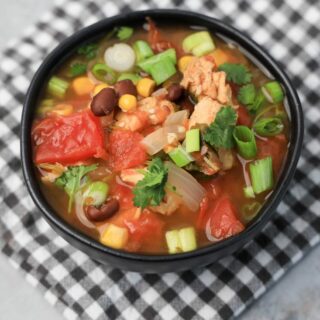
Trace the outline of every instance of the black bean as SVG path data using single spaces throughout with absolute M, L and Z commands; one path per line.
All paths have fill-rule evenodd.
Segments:
M 91 103 L 91 109 L 95 116 L 103 116 L 111 114 L 116 106 L 118 101 L 116 93 L 114 89 L 110 88 L 103 88 L 99 93 L 95 95 Z
M 118 96 L 120 97 L 125 94 L 128 94 L 136 96 L 137 95 L 137 91 L 136 87 L 131 80 L 127 79 L 126 80 L 122 80 L 117 82 L 114 86 L 114 88 Z
M 119 201 L 115 199 L 111 199 L 106 202 L 106 203 L 102 204 L 99 208 L 96 207 L 91 205 L 86 207 L 85 210 L 86 217 L 91 221 L 96 222 L 101 222 L 109 218 L 115 214 L 119 209 Z
M 167 95 L 167 99 L 170 101 L 176 101 L 182 96 L 183 92 L 183 87 L 179 84 L 172 84 L 167 88 L 168 92 Z

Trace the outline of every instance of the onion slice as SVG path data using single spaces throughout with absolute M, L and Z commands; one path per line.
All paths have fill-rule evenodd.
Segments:
M 164 126 L 175 125 L 184 125 L 185 120 L 187 119 L 189 114 L 187 110 L 182 110 L 170 114 L 167 118 L 164 123 Z
M 166 162 L 166 166 L 169 168 L 168 175 L 168 183 L 176 188 L 178 194 L 180 194 L 184 203 L 189 209 L 193 211 L 198 211 L 200 203 L 205 195 L 206 191 L 198 182 L 193 176 L 183 169 L 178 167 L 170 162 Z
M 82 196 L 81 192 L 77 192 L 75 195 L 75 212 L 80 222 L 90 229 L 95 228 L 95 225 L 88 220 L 84 212 L 83 206 L 84 202 L 84 198 Z

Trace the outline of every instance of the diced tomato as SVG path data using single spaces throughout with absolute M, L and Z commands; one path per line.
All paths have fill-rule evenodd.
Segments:
M 266 157 L 271 156 L 273 161 L 273 165 L 274 173 L 277 175 L 280 171 L 284 155 L 287 148 L 287 139 L 284 134 L 281 134 L 276 136 L 267 138 L 266 142 L 260 139 L 256 139 L 258 151 L 258 158 L 261 159 Z
M 84 161 L 91 157 L 106 158 L 106 153 L 104 149 L 104 140 L 103 131 L 99 119 L 93 115 L 91 111 L 87 111 L 78 112 L 69 116 L 52 116 L 38 122 L 32 130 L 32 135 L 34 143 L 35 159 L 35 163 L 56 163 L 71 164 L 80 161 Z
M 238 220 L 237 216 L 237 212 L 231 201 L 227 195 L 223 195 L 214 202 L 212 206 L 203 204 L 204 206 L 200 208 L 206 211 L 205 213 L 200 211 L 200 215 L 206 217 L 200 221 L 199 227 L 204 228 L 208 223 L 210 224 L 211 234 L 214 238 L 221 240 L 236 234 L 244 230 L 244 225 Z M 207 205 L 208 209 L 205 208 Z
M 147 210 L 144 210 L 138 219 L 130 218 L 132 219 L 124 219 L 124 223 L 128 229 L 130 234 L 130 248 L 133 250 L 137 250 L 140 246 L 149 242 L 155 242 L 160 241 L 163 233 L 164 222 L 160 220 L 156 214 L 152 213 Z
M 244 106 L 240 105 L 239 104 L 238 113 L 238 118 L 237 123 L 238 125 L 242 125 L 250 127 L 252 126 L 252 120 L 248 111 Z
M 131 189 L 123 185 L 117 184 L 119 183 L 115 183 L 111 185 L 111 187 L 110 194 L 119 200 L 120 204 L 120 209 L 128 209 L 133 207 L 134 206 L 133 202 L 133 198 L 134 196 Z
M 110 133 L 109 139 L 110 164 L 114 170 L 118 171 L 129 168 L 136 167 L 144 163 L 147 159 L 147 155 L 145 150 L 140 142 L 144 137 L 139 133 L 126 130 L 115 130 Z

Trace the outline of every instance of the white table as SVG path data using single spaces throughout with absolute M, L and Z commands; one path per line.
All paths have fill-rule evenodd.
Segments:
M 285 277 L 246 312 L 241 316 L 239 320 L 297 320 L 304 319 L 313 320 L 320 319 L 320 247 L 318 247 L 297 266 L 286 275 Z M 36 319 L 57 320 L 63 320 L 62 316 L 44 300 L 39 290 L 34 288 L 25 281 L 21 272 L 15 270 L 8 262 L 6 257 L 0 254 L 0 311 L 1 319 L 16 320 L 32 320 Z M 42 13 L 51 8 L 52 4 L 52 0 L 11 0 L 9 1 L 1 1 L 0 10 L 3 14 L 0 20 L 0 28 L 1 32 L 0 41 L 0 51 L 2 51 L 6 44 L 11 38 L 19 36 L 24 29 L 38 20 Z M 33 10 L 36 6 L 37 10 Z

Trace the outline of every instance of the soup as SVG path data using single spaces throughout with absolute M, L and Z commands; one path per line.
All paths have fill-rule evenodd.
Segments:
M 283 105 L 284 93 L 280 83 L 268 78 L 236 48 L 204 29 L 195 29 L 188 26 L 158 26 L 147 18 L 144 26 L 133 28 L 124 26 L 113 29 L 97 42 L 84 44 L 58 66 L 46 85 L 36 110 L 32 131 L 34 164 L 41 189 L 47 200 L 59 215 L 72 226 L 105 245 L 117 249 L 148 254 L 172 254 L 190 251 L 218 242 L 242 232 L 255 217 L 277 183 L 286 154 L 290 127 L 287 115 Z

